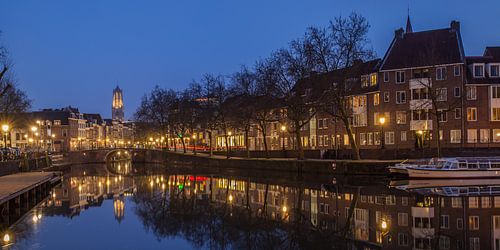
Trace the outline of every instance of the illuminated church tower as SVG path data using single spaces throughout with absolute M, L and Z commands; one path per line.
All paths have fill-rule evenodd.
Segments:
M 117 86 L 113 91 L 112 111 L 112 119 L 114 120 L 123 121 L 124 119 L 124 113 L 123 98 L 123 94 L 121 89 Z

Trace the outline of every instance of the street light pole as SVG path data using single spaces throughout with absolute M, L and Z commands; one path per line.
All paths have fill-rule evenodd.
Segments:
M 284 125 L 282 125 L 281 127 L 281 131 L 282 137 L 281 135 L 282 139 L 282 149 L 284 153 L 285 151 L 285 141 L 284 134 L 286 130 L 286 126 Z
M 193 152 L 195 156 L 197 154 L 196 149 L 196 135 L 192 135 L 193 143 Z
M 381 126 L 381 133 L 380 137 L 381 145 L 381 149 L 385 149 L 385 138 L 384 131 L 385 117 L 380 117 L 379 120 L 379 122 Z

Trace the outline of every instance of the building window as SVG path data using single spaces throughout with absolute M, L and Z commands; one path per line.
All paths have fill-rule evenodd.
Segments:
M 444 110 L 437 110 L 437 118 L 439 122 L 447 122 L 447 112 Z
M 468 197 L 469 204 L 469 208 L 479 208 L 479 197 Z
M 428 99 L 428 93 L 429 89 L 427 88 L 419 88 L 415 89 L 412 89 L 412 100 L 415 100 Z
M 442 235 L 440 236 L 439 237 L 439 249 L 447 250 L 450 249 L 450 237 Z
M 455 65 L 454 68 L 454 76 L 460 76 L 461 72 L 461 69 L 459 65 Z
M 344 134 L 344 144 L 345 146 L 349 145 L 350 142 L 348 134 Z
M 478 237 L 470 237 L 469 239 L 470 245 L 469 250 L 480 250 L 480 238 Z
M 364 88 L 369 86 L 369 77 L 367 75 L 363 75 L 362 77 L 361 75 L 361 87 Z
M 500 129 L 493 129 L 493 142 L 497 143 L 500 142 Z
M 415 121 L 425 120 L 429 120 L 428 110 L 412 110 L 412 120 Z
M 408 226 L 408 213 L 398 213 L 398 226 Z
M 477 143 L 477 129 L 467 129 L 467 142 L 470 143 Z
M 384 73 L 383 77 L 384 75 L 384 82 L 389 82 L 389 72 L 384 72 L 383 75 Z
M 367 144 L 366 135 L 365 133 L 360 133 L 359 135 L 360 141 L 360 145 L 364 146 L 365 145 Z
M 405 72 L 403 71 L 397 71 L 396 74 L 396 83 L 404 83 L 405 81 Z
M 406 124 L 406 120 L 407 114 L 406 116 L 406 111 L 396 111 L 396 123 L 399 124 Z
M 477 121 L 477 108 L 473 107 L 468 107 L 467 110 L 467 121 Z
M 389 102 L 390 100 L 390 93 L 388 92 L 384 92 L 384 102 Z
M 385 132 L 385 144 L 391 145 L 395 143 L 395 137 L 394 132 Z
M 463 219 L 461 218 L 457 218 L 457 224 L 456 226 L 458 230 L 462 230 L 463 228 Z
M 499 69 L 500 71 L 500 65 L 496 64 L 494 65 L 490 65 L 490 77 L 500 77 L 499 72 L 500 74 Z
M 407 131 L 401 131 L 401 140 L 402 142 L 407 141 Z
M 490 139 L 490 130 L 488 129 L 480 129 L 480 142 L 483 143 L 489 143 Z
M 406 91 L 397 91 L 396 94 L 396 104 L 401 104 L 406 103 Z
M 450 130 L 450 142 L 453 143 L 460 143 L 461 141 L 461 131 L 459 130 Z
M 500 86 L 493 86 L 491 87 L 492 97 L 493 99 L 497 99 L 500 98 Z
M 380 133 L 378 132 L 374 132 L 374 145 L 380 145 Z
M 373 96 L 374 100 L 373 98 L 373 105 L 375 106 L 379 105 L 380 101 L 380 95 L 379 93 L 375 93 Z
M 461 95 L 460 87 L 455 87 L 454 90 L 454 96 L 456 97 L 460 97 Z
M 443 229 L 449 229 L 449 215 L 441 215 L 440 220 L 440 228 Z
M 484 77 L 484 65 L 482 64 L 474 64 L 473 69 L 475 79 L 476 78 L 480 78 Z
M 477 90 L 476 86 L 467 86 L 466 88 L 466 92 L 467 100 L 476 100 L 477 98 Z
M 373 133 L 367 133 L 367 145 L 373 145 Z
M 446 78 L 446 67 L 438 67 L 436 70 L 436 80 L 445 80 Z
M 447 88 L 437 88 L 436 91 L 436 101 L 447 101 Z
M 370 75 L 370 82 L 371 86 L 375 86 L 377 83 L 377 73 L 374 73 Z
M 500 121 L 500 108 L 496 107 L 492 108 L 492 121 Z
M 401 246 L 408 246 L 409 244 L 409 236 L 405 233 L 398 233 L 398 245 Z
M 462 208 L 462 197 L 452 197 L 451 199 L 452 208 Z
M 455 108 L 455 113 L 454 111 L 455 115 L 455 119 L 461 119 L 461 112 L 462 112 L 461 108 Z
M 479 230 L 479 217 L 477 216 L 469 216 L 469 230 Z
M 411 72 L 413 73 L 413 78 L 417 78 L 415 79 L 422 78 L 429 78 L 429 69 L 415 69 Z

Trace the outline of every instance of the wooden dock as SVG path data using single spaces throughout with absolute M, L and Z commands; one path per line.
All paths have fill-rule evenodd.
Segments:
M 7 227 L 23 214 L 25 213 L 48 196 L 51 190 L 60 180 L 60 175 L 55 172 L 25 172 L 0 177 L 0 228 Z

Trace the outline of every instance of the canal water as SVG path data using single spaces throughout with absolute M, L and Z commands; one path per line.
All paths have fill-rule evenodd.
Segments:
M 101 165 L 74 166 L 65 173 L 61 185 L 53 189 L 50 196 L 1 234 L 9 236 L 9 242 L 3 242 L 5 249 L 266 249 L 500 249 L 500 180 L 436 181 L 393 181 L 368 177 L 349 178 L 324 175 L 289 175 L 271 172 L 246 172 L 235 170 L 216 171 L 189 167 L 133 166 L 126 161 L 109 166 Z

